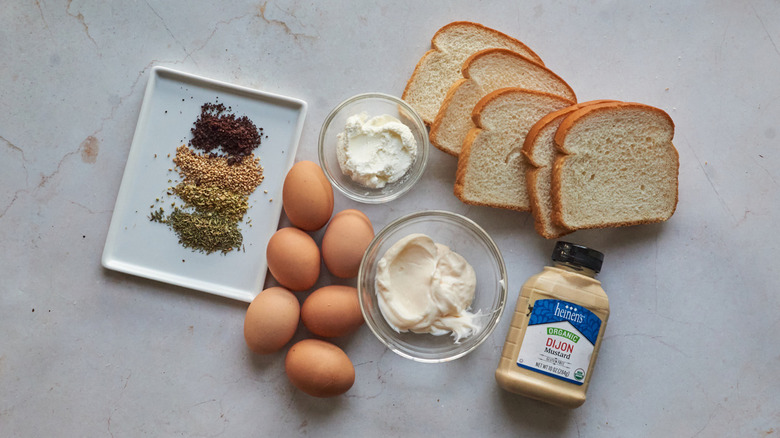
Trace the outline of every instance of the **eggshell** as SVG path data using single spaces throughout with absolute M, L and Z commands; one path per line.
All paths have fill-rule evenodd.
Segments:
M 298 228 L 308 231 L 318 230 L 326 224 L 332 215 L 334 204 L 333 188 L 321 168 L 312 161 L 302 161 L 295 164 L 286 175 L 283 187 L 283 207 L 288 218 Z
M 338 213 L 333 217 L 324 234 L 322 242 L 322 256 L 328 270 L 335 276 L 342 278 L 351 278 L 357 276 L 362 258 L 374 236 L 374 231 L 370 219 L 361 211 L 349 208 Z
M 298 299 L 289 291 L 280 287 L 273 287 L 260 292 L 253 300 L 248 307 L 244 323 L 244 337 L 249 348 L 253 351 L 260 354 L 268 354 L 279 350 L 292 339 L 298 326 L 300 311 L 300 305 Z
M 287 375 L 291 383 L 303 392 L 315 397 L 331 397 L 343 394 L 351 388 L 354 383 L 355 377 L 354 367 L 345 352 L 335 345 L 325 341 L 314 339 L 307 339 L 298 342 L 291 347 L 286 356 L 285 367 Z
M 308 330 L 317 336 L 328 337 L 336 337 L 348 335 L 356 331 L 364 322 L 360 307 L 357 289 L 349 286 L 331 285 L 318 289 L 308 296 L 301 307 L 301 319 Z
M 293 227 L 287 227 L 278 230 L 269 240 L 266 250 L 266 257 L 269 270 L 274 278 L 282 285 L 293 291 L 302 291 L 313 287 L 319 277 L 321 261 L 320 252 L 316 242 L 308 234 L 301 230 Z

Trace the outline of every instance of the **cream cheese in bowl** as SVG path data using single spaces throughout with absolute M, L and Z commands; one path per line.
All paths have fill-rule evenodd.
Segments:
M 363 112 L 347 118 L 344 131 L 338 135 L 337 152 L 338 163 L 342 172 L 356 182 L 366 187 L 377 189 L 385 187 L 389 183 L 394 183 L 406 174 L 413 164 L 417 154 L 417 144 L 410 128 L 393 116 L 385 114 L 369 118 L 368 113 Z
M 390 202 L 409 192 L 423 176 L 429 153 L 429 144 L 427 128 L 417 113 L 400 98 L 381 93 L 364 93 L 352 97 L 337 105 L 324 120 L 319 137 L 318 150 L 320 165 L 333 187 L 348 198 L 362 203 L 375 204 Z

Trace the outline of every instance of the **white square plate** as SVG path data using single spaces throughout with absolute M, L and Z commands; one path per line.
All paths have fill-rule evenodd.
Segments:
M 102 256 L 102 264 L 106 268 L 243 301 L 250 302 L 261 291 L 267 271 L 265 248 L 270 237 L 277 229 L 282 207 L 282 187 L 285 175 L 293 164 L 308 106 L 304 101 L 229 84 L 161 67 L 154 67 L 147 86 Z M 232 109 L 232 113 L 239 117 L 245 115 L 262 131 L 262 143 L 254 152 L 264 170 L 264 180 L 249 197 L 250 208 L 239 226 L 243 235 L 243 248 L 224 254 L 217 252 L 208 255 L 179 245 L 176 233 L 164 224 L 150 221 L 151 206 L 171 212 L 171 201 L 180 204 L 178 198 L 166 195 L 167 190 L 180 179 L 173 162 L 177 147 L 190 141 L 192 128 L 201 111 L 201 105 L 211 102 L 219 102 Z

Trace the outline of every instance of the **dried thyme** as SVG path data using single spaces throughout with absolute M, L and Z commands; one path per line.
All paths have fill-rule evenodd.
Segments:
M 236 221 L 230 220 L 217 214 L 197 211 L 187 212 L 176 208 L 165 221 L 176 233 L 179 238 L 179 243 L 185 247 L 204 252 L 208 254 L 218 251 L 224 253 L 241 248 L 243 237 Z
M 248 196 L 239 194 L 219 187 L 211 186 L 198 186 L 181 183 L 170 190 L 183 200 L 188 207 L 192 207 L 199 211 L 215 213 L 229 220 L 240 221 L 248 209 Z
M 165 223 L 166 219 L 164 211 L 162 207 L 161 207 L 157 210 L 152 212 L 150 216 L 150 221 L 160 222 L 161 223 Z

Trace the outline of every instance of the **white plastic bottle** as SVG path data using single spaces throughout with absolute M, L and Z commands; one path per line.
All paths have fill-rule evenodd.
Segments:
M 602 266 L 603 254 L 587 247 L 566 242 L 557 242 L 552 257 L 555 266 L 546 266 L 542 272 L 533 276 L 523 285 L 495 375 L 498 384 L 505 390 L 566 408 L 575 408 L 583 405 L 609 315 L 609 303 L 608 298 L 599 281 L 594 278 Z

